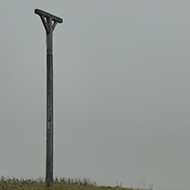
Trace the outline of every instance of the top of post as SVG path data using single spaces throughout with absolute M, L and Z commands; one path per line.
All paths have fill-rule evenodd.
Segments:
M 39 9 L 35 9 L 34 12 L 34 13 L 40 15 L 38 16 L 43 16 L 47 18 L 52 18 L 52 20 L 56 22 L 61 23 L 63 22 L 62 18 L 56 16 L 44 11 Z

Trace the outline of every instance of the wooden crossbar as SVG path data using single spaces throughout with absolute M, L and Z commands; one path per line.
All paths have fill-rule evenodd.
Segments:
M 43 16 L 47 18 L 52 18 L 52 20 L 58 22 L 58 23 L 62 23 L 63 22 L 62 18 L 56 16 L 44 11 L 39 9 L 35 9 L 34 12 L 34 13 L 40 15 L 38 16 Z

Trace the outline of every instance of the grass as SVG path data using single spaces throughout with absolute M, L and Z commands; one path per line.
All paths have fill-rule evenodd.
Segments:
M 26 179 L 20 178 L 22 179 L 17 179 L 13 177 L 12 178 L 8 177 L 1 177 L 0 182 L 0 190 L 139 190 L 141 189 L 124 188 L 117 186 L 113 187 L 107 186 L 98 186 L 97 187 L 96 182 L 91 182 L 90 179 L 88 179 L 84 178 L 83 180 L 76 178 L 77 179 L 65 178 L 57 178 L 55 179 L 53 184 L 53 188 L 46 188 L 45 184 L 45 180 L 43 178 L 31 179 Z M 152 190 L 152 188 L 148 189 L 151 190 Z

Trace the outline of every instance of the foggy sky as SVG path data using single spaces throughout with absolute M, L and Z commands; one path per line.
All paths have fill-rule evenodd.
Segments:
M 153 184 L 153 189 L 157 190 L 190 189 L 190 183 L 189 179 L 190 171 L 189 160 L 190 156 L 190 86 L 190 52 L 190 2 L 186 0 L 117 0 L 62 0 L 52 1 L 48 0 L 18 1 L 0 0 L 0 16 L 1 20 L 0 51 L 1 62 L 0 77 L 0 124 L 1 128 L 0 137 L 0 176 L 14 176 L 20 178 L 30 178 L 45 177 L 46 113 L 46 41 L 44 28 L 38 15 L 34 14 L 34 9 L 38 8 L 47 11 L 64 19 L 64 23 L 57 25 L 54 31 L 54 136 L 54 177 L 88 178 L 100 185 L 116 186 L 118 181 L 123 187 L 143 188 Z

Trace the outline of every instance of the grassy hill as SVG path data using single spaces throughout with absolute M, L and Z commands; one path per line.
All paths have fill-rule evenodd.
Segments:
M 56 178 L 54 181 L 53 188 L 46 188 L 44 179 L 40 178 L 36 179 L 20 179 L 12 178 L 6 177 L 8 178 L 2 177 L 1 176 L 0 185 L 0 190 L 141 190 L 139 189 L 128 188 L 124 188 L 117 186 L 113 187 L 107 186 L 96 186 L 96 182 L 92 182 L 88 179 L 84 179 L 82 180 L 78 179 L 60 178 L 61 179 Z M 153 189 L 148 189 L 151 190 Z

